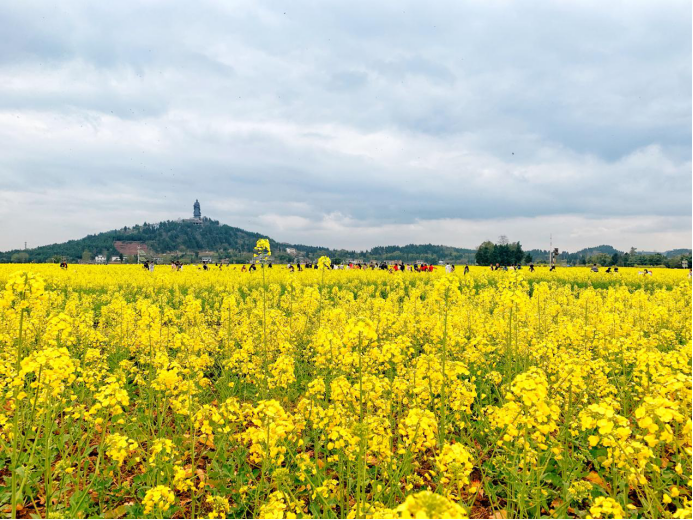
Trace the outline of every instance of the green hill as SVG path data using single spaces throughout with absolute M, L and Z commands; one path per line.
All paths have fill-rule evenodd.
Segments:
M 33 262 L 50 262 L 63 257 L 72 262 L 80 260 L 87 251 L 91 257 L 102 254 L 107 258 L 120 255 L 114 243 L 118 241 L 143 243 L 151 252 L 150 256 L 172 253 L 178 256 L 195 258 L 201 252 L 212 252 L 234 260 L 243 261 L 251 257 L 253 249 L 258 239 L 267 237 L 260 234 L 221 224 L 217 221 L 205 218 L 201 224 L 183 221 L 167 221 L 156 224 L 143 224 L 86 236 L 81 239 L 24 250 L 17 250 L 0 253 L 0 262 L 24 261 Z M 270 239 L 271 246 L 279 252 L 278 244 Z

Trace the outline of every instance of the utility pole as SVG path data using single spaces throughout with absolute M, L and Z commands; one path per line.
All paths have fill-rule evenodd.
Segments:
M 554 268 L 558 255 L 559 257 L 559 253 L 558 248 L 553 248 L 552 238 L 552 234 L 550 234 L 550 250 L 549 254 L 550 266 Z

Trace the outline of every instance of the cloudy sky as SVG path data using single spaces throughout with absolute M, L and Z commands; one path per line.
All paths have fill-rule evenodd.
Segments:
M 618 247 L 662 250 L 691 245 L 691 1 L 514 1 L 389 2 L 261 1 L 32 2 L 0 2 L 0 250 L 53 243 L 127 225 L 191 216 L 194 199 L 199 198 L 204 215 L 287 242 L 361 249 L 377 245 L 433 242 L 470 248 L 503 234 L 527 247 L 548 248 L 549 234 L 563 251 L 605 243 Z

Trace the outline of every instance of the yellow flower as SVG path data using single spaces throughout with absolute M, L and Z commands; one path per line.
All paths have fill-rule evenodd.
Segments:
M 590 514 L 588 518 L 600 519 L 607 518 L 622 519 L 624 516 L 624 511 L 620 504 L 610 497 L 606 497 L 600 496 L 595 499 L 589 510 Z
M 329 257 L 327 256 L 321 256 L 318 260 L 318 265 L 319 269 L 330 269 L 331 265 L 331 261 Z
M 144 510 L 144 514 L 149 514 L 155 511 L 162 513 L 166 512 L 173 504 L 175 500 L 175 495 L 168 486 L 158 485 L 157 487 L 151 488 L 147 491 L 143 500 Z

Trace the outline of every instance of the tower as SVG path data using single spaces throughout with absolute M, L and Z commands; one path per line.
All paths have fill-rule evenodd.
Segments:
M 201 211 L 200 204 L 198 200 L 196 200 L 193 207 L 194 208 L 193 217 L 197 219 L 201 218 Z

